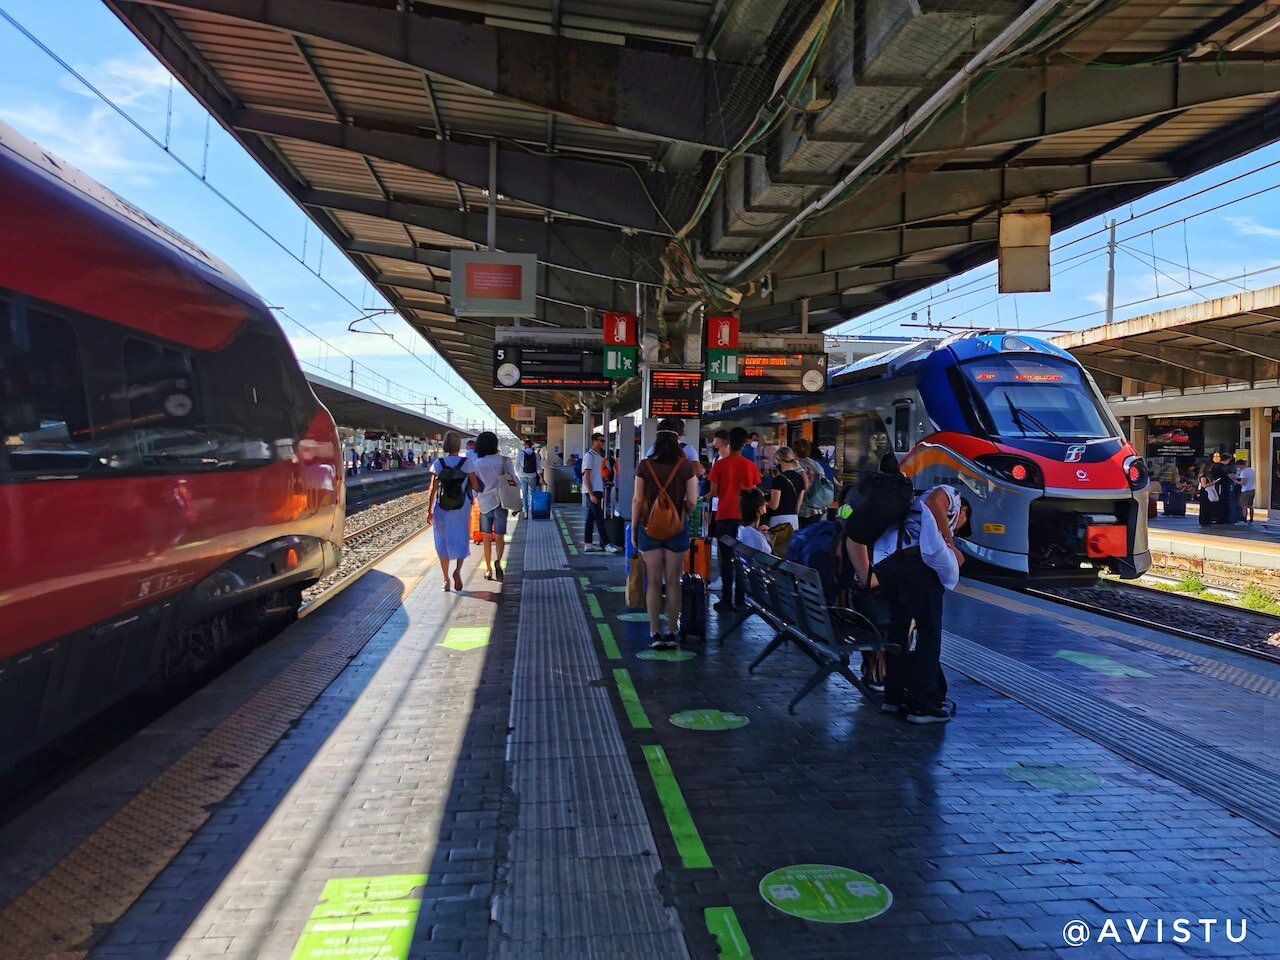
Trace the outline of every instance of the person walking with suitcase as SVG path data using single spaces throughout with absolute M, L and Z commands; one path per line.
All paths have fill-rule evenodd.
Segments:
M 511 461 L 499 453 L 499 444 L 496 434 L 487 430 L 477 435 L 476 456 L 472 461 L 474 472 L 481 486 L 477 499 L 480 511 L 479 525 L 486 571 L 484 575 L 485 580 L 504 581 L 502 562 L 505 546 L 508 512 L 501 502 L 503 485 L 510 484 L 511 493 L 515 492 L 516 477 Z
M 614 554 L 620 552 L 620 546 L 612 542 L 605 520 L 604 505 L 606 487 L 604 475 L 606 461 L 603 434 L 594 434 L 591 439 L 591 446 L 582 463 L 582 475 L 587 511 L 584 534 L 584 552 L 593 553 L 602 549 Z M 599 530 L 601 547 L 597 548 L 593 542 L 593 527 Z
M 646 605 L 651 631 L 650 648 L 671 649 L 677 646 L 675 631 L 682 604 L 680 579 L 690 544 L 688 517 L 697 499 L 697 478 L 694 463 L 686 458 L 678 441 L 678 432 L 659 429 L 652 455 L 638 464 L 631 513 L 632 542 L 643 561 L 647 580 Z M 667 623 L 664 632 L 661 620 L 665 587 Z
M 518 472 L 522 504 L 521 518 L 527 517 L 532 514 L 532 497 L 538 486 L 542 466 L 540 455 L 534 447 L 531 439 L 526 437 L 523 442 L 523 448 L 518 456 Z

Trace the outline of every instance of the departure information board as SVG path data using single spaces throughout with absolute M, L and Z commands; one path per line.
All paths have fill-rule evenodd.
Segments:
M 646 415 L 652 417 L 698 418 L 701 414 L 703 393 L 703 372 L 698 370 L 666 370 L 649 368 L 646 380 L 647 392 Z
M 827 354 L 740 352 L 738 358 L 738 377 L 733 380 L 720 380 L 713 382 L 713 391 L 723 393 L 766 394 L 808 394 L 824 392 L 826 386 Z
M 494 346 L 494 386 L 503 389 L 559 389 L 608 391 L 614 382 L 603 374 L 603 346 L 518 346 L 499 344 Z

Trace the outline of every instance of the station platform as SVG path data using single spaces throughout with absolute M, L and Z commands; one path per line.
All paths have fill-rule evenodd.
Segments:
M 123 958 L 500 958 L 730 960 L 886 956 L 898 959 L 1280 957 L 1280 745 L 1280 666 L 966 581 L 948 598 L 944 659 L 959 714 L 946 726 L 914 727 L 878 710 L 837 679 L 786 711 L 811 665 L 796 653 L 779 651 L 750 676 L 745 667 L 770 637 L 754 620 L 722 642 L 654 657 L 643 614 L 624 610 L 623 558 L 582 552 L 579 510 L 556 509 L 553 520 L 516 524 L 503 584 L 482 581 L 474 550 L 463 593 L 442 593 L 429 535 L 416 537 L 371 573 L 0 832 L 0 918 L 12 956 Z
M 354 488 L 358 489 L 367 487 L 425 478 L 429 476 L 429 470 L 424 466 L 416 464 L 412 467 L 380 471 L 365 471 L 356 476 L 347 476 L 345 482 L 348 489 Z
M 1242 523 L 1201 526 L 1197 516 L 1171 517 L 1162 516 L 1149 521 L 1149 545 L 1152 552 L 1204 561 L 1211 561 L 1260 570 L 1274 571 L 1280 568 L 1280 521 L 1256 521 L 1252 524 Z

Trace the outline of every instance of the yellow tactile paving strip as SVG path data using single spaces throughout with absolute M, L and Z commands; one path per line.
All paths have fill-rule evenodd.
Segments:
M 346 666 L 422 579 L 420 575 L 389 580 L 370 596 L 358 615 L 339 621 L 300 656 L 222 722 L 23 893 L 0 911 L 0 954 L 7 959 L 77 960 L 86 956 L 96 930 L 117 920 L 209 817 L 208 807 L 224 800 Z
M 1213 546 L 1226 550 L 1239 550 L 1245 552 L 1280 555 L 1280 545 L 1272 542 L 1267 542 L 1240 537 L 1227 537 L 1158 528 L 1149 528 L 1148 539 L 1159 539 Z

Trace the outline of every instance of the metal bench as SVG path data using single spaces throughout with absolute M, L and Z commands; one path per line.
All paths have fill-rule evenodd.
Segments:
M 800 701 L 834 673 L 844 678 L 864 696 L 877 704 L 881 698 L 866 686 L 850 665 L 853 655 L 868 651 L 898 652 L 898 645 L 886 643 L 874 624 L 856 611 L 828 604 L 820 576 L 816 571 L 753 549 L 727 537 L 722 539 L 722 546 L 733 548 L 745 581 L 744 600 L 749 615 L 757 615 L 775 630 L 775 635 L 747 669 L 750 674 L 784 643 L 790 642 L 814 662 L 816 669 L 787 706 L 791 713 Z

